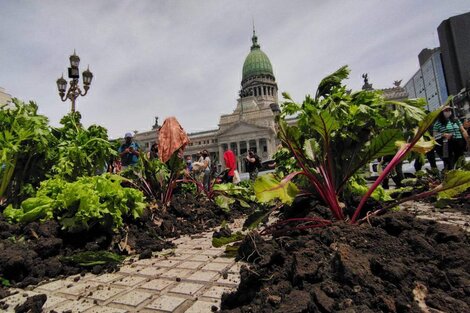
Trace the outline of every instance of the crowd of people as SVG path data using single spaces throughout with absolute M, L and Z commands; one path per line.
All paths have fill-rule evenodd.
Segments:
M 208 150 L 204 149 L 198 153 L 195 162 L 191 156 L 186 156 L 185 161 L 186 165 L 185 174 L 190 175 L 197 180 L 201 182 L 205 189 L 209 189 L 212 179 L 217 179 L 225 183 L 236 183 L 240 182 L 240 176 L 237 167 L 237 158 L 234 152 L 228 148 L 226 148 L 223 156 L 225 168 L 221 173 L 217 174 L 217 167 L 211 158 Z M 124 137 L 124 142 L 118 147 L 118 156 L 110 160 L 107 171 L 113 173 L 117 173 L 137 164 L 142 151 L 138 143 L 134 141 L 132 133 L 126 133 Z M 244 158 L 245 166 L 251 180 L 255 180 L 257 176 L 259 167 L 261 166 L 261 159 L 253 150 L 249 150 Z M 158 144 L 154 143 L 146 154 L 149 160 L 158 159 Z

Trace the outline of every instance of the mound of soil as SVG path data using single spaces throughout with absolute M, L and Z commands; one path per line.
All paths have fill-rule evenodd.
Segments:
M 470 236 L 457 227 L 415 218 L 407 213 L 393 213 L 369 219 L 370 223 L 356 226 L 340 223 L 294 237 L 288 236 L 279 237 L 269 240 L 256 234 L 246 237 L 239 250 L 239 257 L 253 264 L 249 268 L 241 267 L 241 282 L 236 292 L 224 295 L 222 301 L 222 312 L 431 312 L 435 309 L 445 312 L 470 312 Z
M 59 224 L 53 220 L 42 223 L 33 222 L 26 225 L 10 224 L 0 215 L 0 266 L 0 277 L 9 281 L 12 286 L 21 287 L 38 283 L 48 278 L 53 278 L 63 274 L 67 276 L 89 271 L 95 274 L 117 270 L 117 265 L 112 263 L 90 267 L 85 267 L 63 261 L 62 257 L 73 255 L 80 252 L 107 250 L 122 254 L 126 252 L 119 248 L 118 243 L 122 243 L 124 235 L 112 233 L 99 227 L 95 227 L 86 232 L 80 233 L 69 233 L 61 231 Z M 158 251 L 174 246 L 171 242 L 164 241 L 151 229 L 145 227 L 145 225 L 131 224 L 127 228 L 128 245 L 132 245 L 133 251 L 140 253 L 146 251 Z
M 203 196 L 199 196 L 187 193 L 185 194 L 179 194 L 173 197 L 170 205 L 166 211 L 159 209 L 154 212 L 152 217 L 152 212 L 147 212 L 145 217 L 142 218 L 143 221 L 150 222 L 157 226 L 155 230 L 157 234 L 164 238 L 177 237 L 184 235 L 199 233 L 218 226 L 224 221 L 229 222 L 233 222 L 235 218 L 241 217 L 246 214 L 250 214 L 254 211 L 255 207 L 247 208 L 243 208 L 236 202 L 230 206 L 230 211 L 225 211 Z

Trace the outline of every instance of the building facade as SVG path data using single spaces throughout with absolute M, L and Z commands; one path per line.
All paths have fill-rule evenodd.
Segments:
M 432 111 L 436 109 L 440 106 L 447 100 L 448 96 L 443 66 L 441 58 L 441 53 L 439 48 L 432 49 L 423 49 L 418 56 L 420 68 L 405 85 L 405 90 L 407 91 L 409 98 L 425 98 L 428 104 L 428 110 Z
M 470 12 L 456 16 L 455 16 L 443 21 L 437 28 L 444 67 L 448 91 L 450 95 L 455 95 L 465 88 L 469 89 L 470 75 Z
M 223 168 L 223 152 L 229 147 L 237 156 L 238 168 L 241 172 L 245 172 L 245 158 L 249 149 L 253 150 L 264 160 L 271 159 L 279 142 L 276 135 L 275 118 L 279 111 L 278 98 L 278 88 L 273 71 L 272 65 L 268 57 L 261 49 L 255 31 L 253 31 L 252 44 L 249 53 L 245 59 L 242 70 L 241 87 L 235 108 L 231 113 L 222 115 L 219 121 L 218 128 L 216 129 L 188 134 L 191 142 L 186 148 L 185 155 L 190 155 L 195 160 L 199 151 L 207 149 L 211 158 L 218 166 L 219 170 Z M 157 119 L 152 131 L 135 134 L 135 140 L 141 143 L 144 149 L 148 149 L 158 137 L 158 121 Z

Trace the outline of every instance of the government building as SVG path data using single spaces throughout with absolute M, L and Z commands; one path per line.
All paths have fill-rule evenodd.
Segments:
M 185 149 L 185 156 L 192 156 L 193 160 L 197 160 L 196 156 L 198 152 L 205 149 L 209 152 L 211 159 L 218 167 L 219 172 L 224 165 L 223 155 L 224 149 L 228 147 L 236 154 L 238 162 L 237 167 L 241 172 L 246 172 L 244 159 L 249 149 L 255 151 L 263 161 L 271 159 L 281 141 L 277 139 L 275 124 L 275 116 L 279 113 L 278 94 L 278 88 L 271 63 L 268 57 L 261 49 L 255 31 L 253 32 L 251 49 L 244 62 L 242 72 L 241 88 L 236 106 L 232 113 L 221 115 L 217 129 L 198 132 L 188 134 L 191 142 Z M 136 134 L 134 139 L 139 142 L 144 150 L 148 150 L 155 141 L 159 127 L 157 117 L 152 130 Z M 385 98 L 389 100 L 403 100 L 409 98 L 406 90 L 400 86 L 400 82 L 396 81 L 393 88 L 381 89 Z M 373 90 L 372 84 L 368 83 L 367 74 L 364 74 L 364 90 Z M 289 119 L 287 123 L 296 123 L 295 119 Z

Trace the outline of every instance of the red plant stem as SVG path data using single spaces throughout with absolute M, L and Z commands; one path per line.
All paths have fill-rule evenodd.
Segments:
M 403 159 L 407 152 L 411 149 L 412 145 L 410 144 L 406 144 L 399 150 L 384 170 L 374 183 L 368 190 L 366 194 L 362 197 L 361 201 L 355 211 L 351 220 L 351 224 L 355 223 L 355 222 L 367 200 L 373 192 L 382 182 L 396 165 Z
M 301 158 L 302 153 L 299 153 L 292 145 L 288 140 L 283 140 L 289 147 L 292 152 L 293 153 L 298 165 L 303 169 L 304 175 L 306 175 L 322 199 L 329 207 L 333 214 L 337 220 L 344 220 L 344 216 L 338 202 L 334 187 L 332 190 L 325 169 L 321 167 L 317 168 L 324 173 L 322 173 L 325 182 L 327 186 L 325 187 L 312 172 L 308 169 L 306 167 L 302 161 Z M 284 139 L 287 135 L 283 132 Z

